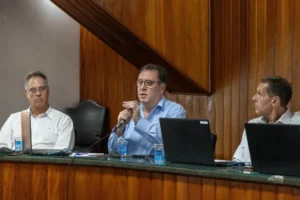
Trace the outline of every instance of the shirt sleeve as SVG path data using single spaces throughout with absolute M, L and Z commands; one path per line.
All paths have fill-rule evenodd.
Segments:
M 150 122 L 147 120 L 141 117 L 139 121 L 136 124 L 134 129 L 137 132 L 145 138 L 145 140 L 149 141 L 151 143 L 155 144 L 155 143 L 159 144 L 162 143 L 162 137 L 160 125 L 159 121 Z M 170 111 L 166 117 L 171 118 L 185 118 L 185 111 L 183 107 L 182 106 L 178 106 L 176 107 Z
M 13 131 L 12 127 L 13 123 L 13 118 L 11 114 L 10 116 L 6 121 L 2 127 L 0 133 L 0 147 L 5 147 L 12 148 L 12 141 Z
M 109 139 L 108 140 L 108 151 L 110 152 L 114 150 L 117 150 L 117 141 L 118 137 L 116 133 L 114 131 L 113 129 L 113 131 L 110 135 Z
M 242 137 L 241 143 L 240 144 L 234 154 L 232 159 L 233 161 L 242 162 L 251 162 L 250 154 L 248 144 L 246 135 L 246 131 L 244 130 Z
M 61 121 L 58 126 L 58 138 L 53 148 L 54 149 L 63 149 L 68 148 L 72 149 L 74 148 L 75 138 L 73 124 L 72 120 L 68 117 L 63 117 L 63 119 L 61 119 Z

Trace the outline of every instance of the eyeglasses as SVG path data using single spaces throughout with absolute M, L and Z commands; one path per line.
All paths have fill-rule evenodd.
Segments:
M 47 87 L 45 86 L 40 86 L 42 87 L 35 88 L 31 88 L 27 91 L 31 94 L 36 94 L 38 90 L 39 92 L 40 93 L 44 93 L 46 91 Z
M 145 80 L 137 80 L 137 82 L 136 82 L 138 87 L 142 87 L 143 85 L 143 84 L 148 88 L 149 88 L 153 87 L 154 83 L 160 83 L 160 81 Z

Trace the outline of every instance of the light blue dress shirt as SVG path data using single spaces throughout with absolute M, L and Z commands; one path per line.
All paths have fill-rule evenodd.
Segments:
M 160 125 L 159 118 L 185 118 L 185 110 L 181 105 L 166 99 L 164 96 L 159 102 L 156 107 L 152 110 L 146 120 L 144 117 L 143 107 L 140 103 L 140 113 L 141 117 L 139 121 L 135 124 L 132 119 L 126 126 L 124 133 L 122 137 L 127 141 L 127 155 L 148 155 L 153 154 L 153 150 L 154 144 L 162 144 L 162 138 Z M 113 150 L 117 150 L 117 141 L 118 137 L 116 133 L 112 132 L 109 138 L 108 143 L 108 149 L 110 153 Z

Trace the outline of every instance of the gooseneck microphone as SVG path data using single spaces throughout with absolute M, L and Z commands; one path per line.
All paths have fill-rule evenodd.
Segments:
M 114 130 L 115 130 L 121 127 L 125 122 L 126 121 L 122 119 L 114 128 Z M 135 100 L 134 102 L 137 104 L 139 104 L 139 101 Z M 132 109 L 128 109 L 126 110 L 131 110 L 132 113 Z

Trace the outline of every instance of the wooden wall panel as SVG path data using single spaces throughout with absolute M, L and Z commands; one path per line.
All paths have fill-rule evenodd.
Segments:
M 293 7 L 291 12 L 293 12 L 293 16 L 292 31 L 292 65 L 291 69 L 292 71 L 291 80 L 293 87 L 293 96 L 291 104 L 295 111 L 296 110 L 300 110 L 300 90 L 299 92 L 300 81 L 299 77 L 300 73 L 300 26 L 300 14 L 299 10 L 300 6 L 300 2 L 296 0 L 293 1 Z
M 72 176 L 69 176 L 69 200 L 94 199 L 114 200 L 121 199 L 136 200 L 145 199 L 166 200 L 171 199 L 186 200 L 223 200 L 227 199 L 250 200 L 258 199 L 263 200 L 267 200 L 276 199 L 280 200 L 299 199 L 299 188 L 289 186 L 273 185 L 214 179 L 197 177 L 162 173 L 114 168 L 79 166 L 72 166 L 71 171 Z M 19 200 L 28 199 L 45 199 L 66 200 L 66 186 L 68 165 L 54 165 L 27 163 L 2 163 L 0 173 L 8 176 L 0 176 L 0 186 L 4 193 L 1 193 L 0 199 L 10 200 L 11 199 Z M 45 177 L 38 177 L 44 179 L 43 183 L 37 178 L 26 176 L 13 176 L 8 178 L 9 175 L 16 174 L 36 174 L 37 169 Z M 10 184 L 12 190 L 6 190 Z M 20 186 L 16 183 L 25 183 Z M 29 183 L 26 182 L 30 179 Z
M 257 86 L 263 76 L 279 75 L 288 79 L 292 84 L 294 92 L 290 108 L 294 111 L 300 110 L 300 51 L 300 2 L 296 0 L 211 0 L 211 32 L 210 41 L 203 42 L 202 20 L 207 13 L 197 13 L 206 5 L 205 1 L 183 1 L 177 0 L 155 1 L 139 1 L 103 0 L 103 6 L 131 30 L 143 39 L 173 63 L 189 73 L 193 72 L 194 76 L 203 78 L 199 65 L 208 62 L 202 60 L 204 54 L 201 47 L 205 46 L 207 42 L 211 42 L 211 66 L 212 80 L 211 85 L 214 92 L 211 96 L 204 96 L 173 94 L 165 94 L 168 98 L 182 104 L 186 109 L 188 118 L 208 118 L 211 122 L 211 128 L 218 136 L 216 151 L 216 158 L 230 159 L 240 142 L 243 130 L 244 123 L 256 116 L 253 107 L 252 98 L 256 91 Z M 117 115 L 121 109 L 122 101 L 136 99 L 136 92 L 135 81 L 139 72 L 122 58 L 83 28 L 81 28 L 81 99 L 90 98 L 109 108 L 110 116 L 109 128 L 111 128 L 116 122 Z M 192 45 L 193 53 L 186 50 Z M 162 12 L 165 8 L 169 11 Z
M 124 25 L 142 39 L 182 72 L 188 75 L 195 81 L 205 88 L 209 88 L 209 15 L 209 0 L 190 0 L 186 1 L 174 0 L 145 0 L 141 1 L 137 0 L 104 0 L 104 8 L 111 13 Z

